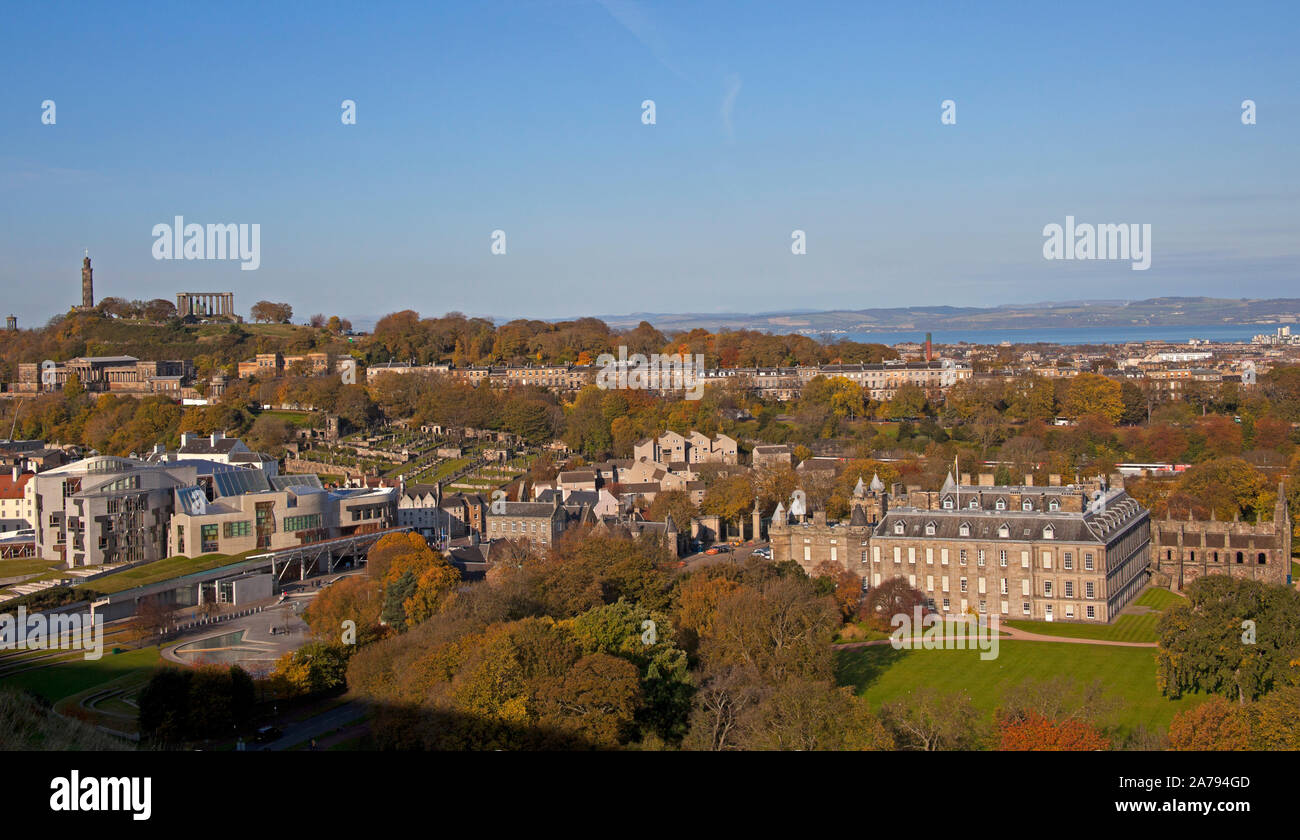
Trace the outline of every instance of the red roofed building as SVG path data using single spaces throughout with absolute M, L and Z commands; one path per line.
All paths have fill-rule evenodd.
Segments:
M 16 467 L 12 471 L 0 474 L 0 532 L 34 527 L 35 513 L 35 497 L 29 482 L 35 474 L 29 472 L 19 473 Z

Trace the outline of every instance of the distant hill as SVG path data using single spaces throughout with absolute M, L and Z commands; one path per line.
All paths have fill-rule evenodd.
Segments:
M 705 329 L 750 329 L 774 332 L 871 332 L 953 330 L 1147 326 L 1156 327 L 1294 323 L 1300 321 L 1300 299 L 1226 299 L 1203 297 L 1165 297 L 1134 301 L 1085 301 L 1032 303 L 987 307 L 930 306 L 811 312 L 800 310 L 750 314 L 736 313 L 690 314 L 650 313 L 599 317 L 614 328 L 626 328 L 646 320 L 662 331 Z

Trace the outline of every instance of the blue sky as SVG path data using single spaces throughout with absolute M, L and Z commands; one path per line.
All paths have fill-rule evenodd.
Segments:
M 396 309 L 547 318 L 606 313 L 757 311 L 1144 297 L 1173 294 L 1254 297 L 1295 296 L 1300 256 L 1300 93 L 1296 3 L 811 3 L 504 1 L 478 3 L 8 3 L 0 45 L 0 306 L 32 326 L 78 301 L 82 249 L 94 258 L 97 296 L 173 297 L 177 290 L 233 290 L 241 313 L 258 299 L 287 300 L 299 315 L 340 313 L 362 323 Z M 1135 273 L 1126 262 L 1049 262 L 1042 258 L 1042 227 L 1070 215 L 1084 222 L 1152 224 L 1152 268 Z M 261 224 L 261 268 L 242 272 L 236 262 L 153 260 L 151 228 L 180 214 L 189 222 Z M 1242 126 L 1240 102 L 1256 100 L 1259 124 Z M 940 102 L 957 102 L 957 125 L 940 125 Z M 807 231 L 808 254 L 789 253 L 794 229 Z M 339 121 L 344 98 L 357 102 L 357 125 Z M 657 125 L 641 124 L 641 101 L 656 102 Z M 56 101 L 57 124 L 41 124 L 41 102 Z M 495 229 L 506 232 L 506 255 L 489 252 Z

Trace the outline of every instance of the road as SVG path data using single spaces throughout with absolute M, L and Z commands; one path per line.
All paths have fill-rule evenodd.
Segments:
M 283 735 L 279 740 L 253 749 L 268 749 L 274 751 L 287 750 L 314 738 L 318 739 L 332 731 L 339 729 L 365 716 L 368 710 L 361 701 L 350 701 L 320 714 L 299 722 L 282 727 Z
M 712 555 L 708 555 L 701 552 L 682 557 L 683 565 L 681 572 L 691 571 L 706 566 L 722 563 L 744 563 L 755 549 L 770 545 L 766 541 L 745 543 L 739 546 L 733 546 L 733 551 Z

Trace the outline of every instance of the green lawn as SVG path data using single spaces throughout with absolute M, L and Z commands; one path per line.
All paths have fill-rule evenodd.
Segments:
M 1157 611 L 1140 615 L 1121 615 L 1112 623 L 1104 625 L 1060 622 L 1050 622 L 1014 620 L 1005 622 L 1010 627 L 1038 634 L 1074 638 L 1130 642 L 1157 642 L 1156 625 L 1160 615 Z
M 1158 610 L 1163 610 L 1172 604 L 1179 603 L 1185 600 L 1182 596 L 1160 587 L 1150 587 L 1134 602 L 1139 606 L 1143 606 Z
M 86 660 L 81 656 L 61 661 L 53 665 L 28 670 L 0 679 L 0 686 L 30 690 L 53 702 L 110 681 L 119 679 L 143 668 L 152 668 L 160 663 L 159 647 L 155 646 L 112 655 L 111 649 L 106 649 L 100 660 Z
M 427 482 L 432 483 L 442 479 L 455 473 L 462 469 L 470 463 L 470 459 L 466 458 L 455 458 L 445 461 L 434 468 L 431 474 L 422 475 L 421 480 Z
M 53 562 L 39 557 L 0 560 L 0 579 L 46 572 L 50 570 L 57 565 L 57 561 Z
M 922 686 L 929 687 L 941 693 L 965 691 L 977 707 L 991 716 L 1001 701 L 1004 690 L 1029 678 L 1044 679 L 1063 675 L 1079 680 L 1100 680 L 1109 692 L 1122 700 L 1113 722 L 1122 738 L 1139 723 L 1149 728 L 1167 728 L 1175 713 L 1203 701 L 1202 696 L 1169 700 L 1158 693 L 1155 682 L 1155 653 L 1150 649 L 1002 640 L 996 660 L 981 660 L 979 650 L 895 650 L 888 645 L 835 651 L 837 678 L 841 684 L 852 686 L 875 707 Z
M 193 558 L 179 555 L 139 566 L 79 585 L 83 585 L 105 594 L 115 593 L 135 587 L 158 582 L 239 562 L 258 551 L 252 551 L 233 555 L 212 553 Z
M 314 412 L 279 409 L 262 410 L 258 413 L 259 417 L 264 416 L 283 420 L 292 426 L 301 427 L 311 426 L 317 416 Z

